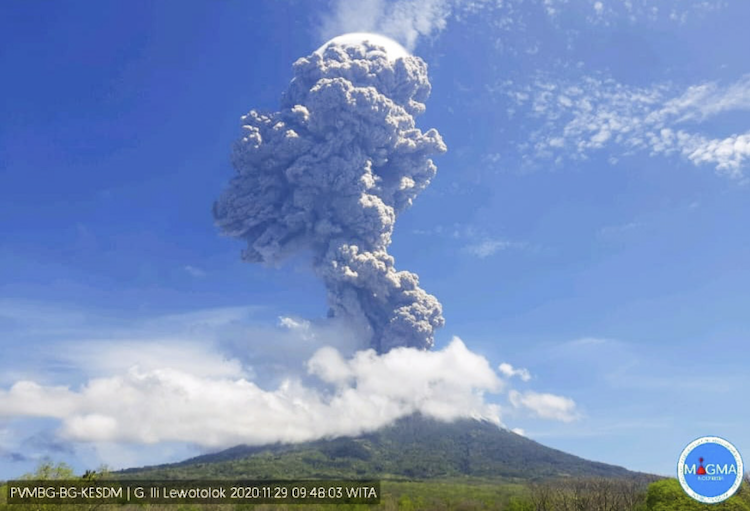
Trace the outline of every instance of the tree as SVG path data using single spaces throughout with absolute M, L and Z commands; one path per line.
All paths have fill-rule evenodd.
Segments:
M 736 495 L 740 499 L 745 503 L 750 504 L 750 472 L 744 474 L 743 482 L 740 487 Z
M 534 505 L 531 501 L 523 499 L 516 497 L 512 497 L 509 502 L 507 507 L 504 509 L 507 511 L 534 511 Z
M 44 460 L 38 465 L 36 470 L 32 473 L 23 475 L 20 479 L 25 480 L 68 480 L 76 478 L 74 471 L 70 466 L 63 462 L 55 464 L 49 460 Z
M 676 479 L 667 479 L 653 483 L 649 486 L 647 498 L 648 511 L 701 511 L 705 510 L 728 511 L 750 511 L 750 505 L 740 495 L 736 495 L 717 505 L 709 505 L 700 503 L 690 497 L 685 493 Z
M 533 511 L 554 511 L 554 493 L 551 485 L 547 483 L 534 482 L 529 485 L 531 500 L 533 504 Z
M 18 478 L 20 480 L 33 481 L 93 481 L 104 479 L 108 477 L 110 473 L 109 469 L 104 465 L 100 466 L 97 470 L 86 470 L 82 476 L 76 476 L 73 469 L 65 463 L 54 463 L 49 460 L 44 460 L 39 464 L 34 472 L 26 474 Z M 21 504 L 7 505 L 7 485 L 0 487 L 0 511 L 4 511 L 7 509 L 11 511 L 23 511 L 27 510 L 42 511 L 50 511 L 62 509 L 69 509 L 71 507 L 57 504 Z M 82 504 L 78 505 L 76 509 L 86 509 L 89 511 L 93 511 L 103 506 L 103 502 L 89 505 Z

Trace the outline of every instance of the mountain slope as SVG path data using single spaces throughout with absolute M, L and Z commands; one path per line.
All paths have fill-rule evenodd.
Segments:
M 258 447 L 238 446 L 213 454 L 204 455 L 174 464 L 125 470 L 119 473 L 121 477 L 178 478 L 238 478 L 261 479 L 324 478 L 374 478 L 423 479 L 468 476 L 472 477 L 526 479 L 557 477 L 632 477 L 640 475 L 620 467 L 586 460 L 542 445 L 490 423 L 469 419 L 446 423 L 416 415 L 402 419 L 383 429 L 354 438 L 340 438 L 295 444 L 280 444 Z

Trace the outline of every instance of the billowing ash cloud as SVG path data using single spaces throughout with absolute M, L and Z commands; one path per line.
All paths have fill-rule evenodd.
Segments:
M 312 251 L 314 269 L 327 288 L 331 316 L 349 318 L 367 330 L 372 347 L 381 353 L 402 346 L 426 349 L 432 347 L 435 329 L 444 324 L 440 302 L 420 288 L 417 274 L 397 270 L 388 249 L 397 215 L 412 204 L 413 199 L 429 184 L 437 170 L 430 157 L 447 150 L 438 132 L 432 129 L 424 133 L 415 127 L 415 116 L 423 112 L 430 89 L 425 62 L 408 54 L 398 59 L 384 47 L 362 41 L 344 45 L 336 40 L 293 64 L 294 76 L 277 112 L 267 113 L 252 111 L 243 117 L 244 136 L 235 143 L 232 159 L 237 174 L 214 207 L 215 221 L 224 234 L 246 240 L 245 261 L 275 264 L 300 251 Z

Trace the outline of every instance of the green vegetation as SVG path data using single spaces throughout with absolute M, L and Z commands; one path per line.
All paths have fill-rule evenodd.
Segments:
M 447 424 L 415 416 L 368 435 L 288 445 L 257 447 L 241 446 L 176 464 L 114 472 L 102 468 L 76 477 L 70 467 L 63 464 L 42 463 L 35 473 L 23 477 L 31 480 L 198 479 L 204 480 L 313 479 L 375 479 L 381 481 L 381 504 L 377 506 L 327 505 L 147 505 L 27 506 L 7 504 L 7 486 L 0 486 L 0 511 L 76 509 L 131 511 L 194 511 L 209 509 L 217 511 L 264 510 L 399 510 L 462 511 L 485 510 L 518 511 L 750 511 L 750 477 L 736 495 L 720 505 L 703 505 L 689 498 L 674 479 L 663 479 L 628 471 L 620 467 L 587 461 L 547 447 L 488 423 L 469 420 Z
M 102 467 L 98 470 L 88 470 L 81 476 L 76 476 L 72 468 L 64 463 L 59 463 L 55 464 L 50 461 L 43 461 L 38 466 L 35 472 L 23 475 L 17 479 L 22 480 L 45 481 L 70 481 L 75 480 L 92 481 L 100 479 L 106 479 L 109 475 L 109 471 L 106 467 Z M 51 504 L 36 504 L 32 505 L 18 504 L 7 504 L 8 494 L 8 485 L 3 483 L 0 487 L 0 511 L 53 511 L 62 509 L 70 510 L 72 506 L 62 506 Z M 104 506 L 98 505 L 76 507 L 79 509 L 104 509 Z
M 713 505 L 703 504 L 691 499 L 682 489 L 677 479 L 662 479 L 653 481 L 646 486 L 635 480 L 608 480 L 604 479 L 560 481 L 529 485 L 529 495 L 523 500 L 519 501 L 516 511 L 696 511 L 708 510 L 725 511 L 750 511 L 750 476 L 746 476 L 743 485 L 738 493 L 723 503 Z
M 698 503 L 685 494 L 676 479 L 669 479 L 656 482 L 650 485 L 648 489 L 646 502 L 648 511 L 699 511 L 708 509 L 720 511 L 750 511 L 750 475 L 746 475 L 744 482 L 737 494 L 721 504 L 715 505 L 709 505 Z
M 589 461 L 549 448 L 490 423 L 467 419 L 448 424 L 416 415 L 398 421 L 392 426 L 355 438 L 342 438 L 291 445 L 278 445 L 259 447 L 240 446 L 217 453 L 199 457 L 176 464 L 129 470 L 118 473 L 121 478 L 180 479 L 267 479 L 370 478 L 400 480 L 447 478 L 484 478 L 501 479 L 509 482 L 558 477 L 595 477 L 616 478 L 638 476 L 624 468 Z
M 723 511 L 750 511 L 750 474 L 738 493 L 726 502 L 716 505 L 706 505 L 693 501 L 684 493 L 675 479 L 652 480 L 649 484 L 644 478 L 572 478 L 512 484 L 502 480 L 471 478 L 438 479 L 415 481 L 383 481 L 383 495 L 380 506 L 324 505 L 145 505 L 133 505 L 111 506 L 94 505 L 74 507 L 80 509 L 110 511 L 197 511 L 201 510 L 228 511 L 269 511 L 292 510 L 320 511 L 324 510 L 339 511 L 369 510 L 376 509 L 388 511 L 404 510 L 459 511 L 488 510 L 513 511 L 698 511 L 702 510 Z M 70 468 L 63 464 L 43 463 L 34 474 L 25 475 L 23 479 L 76 479 Z M 31 506 L 7 504 L 7 486 L 0 486 L 0 511 L 53 510 L 71 510 L 73 506 Z M 110 477 L 106 470 L 86 472 L 80 479 L 97 479 Z

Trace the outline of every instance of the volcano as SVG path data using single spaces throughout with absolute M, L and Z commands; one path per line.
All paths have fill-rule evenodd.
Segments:
M 342 437 L 295 444 L 277 444 L 261 446 L 242 445 L 172 464 L 130 469 L 119 472 L 122 477 L 132 478 L 187 479 L 253 479 L 366 478 L 420 480 L 459 477 L 529 480 L 565 477 L 633 478 L 645 475 L 617 466 L 587 460 L 543 445 L 486 421 L 463 419 L 448 423 L 418 415 L 412 415 L 374 432 L 354 437 Z

